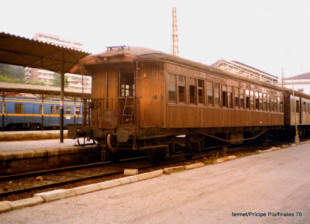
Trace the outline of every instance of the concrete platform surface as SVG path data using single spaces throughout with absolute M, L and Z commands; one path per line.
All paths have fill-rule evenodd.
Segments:
M 58 130 L 35 130 L 31 131 L 8 131 L 0 132 L 0 142 L 3 141 L 17 141 L 30 140 L 49 139 L 59 139 L 60 137 L 60 131 Z M 67 138 L 68 134 L 68 130 L 64 130 L 64 138 Z
M 310 143 L 298 146 L 242 158 L 218 164 L 203 167 L 191 170 L 164 175 L 156 178 L 108 189 L 29 207 L 0 214 L 1 223 L 93 223 L 190 223 L 306 223 L 310 223 L 310 167 L 309 163 L 310 153 Z
M 0 142 L 0 155 L 1 153 L 12 152 L 17 152 L 31 150 L 38 150 L 47 149 L 60 148 L 73 147 L 76 142 L 76 140 L 70 139 L 64 139 L 64 140 L 63 144 L 62 142 L 61 144 L 59 139 L 55 139 L 51 140 L 41 140 L 21 141 L 14 141 Z

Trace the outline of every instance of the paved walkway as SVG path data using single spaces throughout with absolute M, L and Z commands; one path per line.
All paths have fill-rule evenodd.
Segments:
M 256 155 L 234 160 L 220 164 L 207 166 L 193 170 L 167 175 L 144 181 L 74 197 L 0 214 L 1 223 L 84 223 L 144 223 L 148 224 L 157 223 L 269 223 L 310 223 L 310 167 L 309 163 L 310 153 L 310 143 L 299 146 Z
M 46 140 L 26 141 L 20 141 L 0 142 L 0 154 L 3 152 L 14 152 L 18 151 L 18 152 L 30 150 L 54 149 L 59 148 L 65 148 L 74 146 L 76 142 L 76 140 L 70 139 L 64 139 L 64 143 L 60 143 L 60 139 L 55 139 L 51 140 Z

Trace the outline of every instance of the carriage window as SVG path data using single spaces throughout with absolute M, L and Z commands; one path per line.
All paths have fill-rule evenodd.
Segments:
M 75 107 L 75 115 L 80 115 L 81 108 L 79 107 Z
M 249 90 L 246 90 L 246 108 L 249 109 L 250 109 L 250 101 Z
M 280 102 L 280 112 L 281 112 L 285 111 L 283 109 L 283 98 L 282 97 L 278 97 L 278 101 Z
M 197 102 L 197 88 L 196 79 L 192 78 L 189 78 L 189 89 L 190 103 L 196 104 Z
M 66 107 L 65 108 L 65 113 L 66 115 L 71 114 L 71 108 L 72 107 L 68 106 Z
M 232 87 L 231 86 L 227 86 L 227 98 L 228 102 L 227 100 L 228 106 L 228 108 L 233 108 L 233 100 Z
M 58 114 L 59 114 L 59 106 L 56 106 L 56 110 L 55 113 Z
M 178 76 L 178 92 L 179 102 L 181 102 L 185 103 L 186 101 L 186 95 L 185 86 L 186 88 L 185 81 L 185 77 L 183 76 Z
M 204 82 L 203 80 L 199 80 L 198 78 L 198 103 L 203 104 L 204 104 Z
M 220 90 L 219 85 L 218 83 L 214 83 L 214 106 L 219 106 L 220 96 Z
M 52 104 L 50 107 L 50 114 L 54 114 L 55 113 L 54 106 Z
M 263 94 L 263 110 L 266 111 L 267 109 L 267 95 L 265 94 Z
M 267 111 L 271 111 L 270 100 L 270 95 L 267 95 Z
M 226 85 L 222 85 L 222 106 L 224 107 L 228 107 L 228 101 L 227 86 Z
M 255 109 L 257 109 L 258 111 L 259 107 L 259 93 L 257 92 L 255 92 Z
M 239 88 L 236 88 L 235 86 L 234 91 L 234 95 L 235 101 L 234 104 L 235 102 L 235 107 L 239 107 Z
M 302 112 L 306 112 L 306 102 L 303 102 L 302 108 Z
M 259 93 L 259 110 L 263 110 L 263 104 L 262 93 Z
M 272 95 L 270 98 L 270 103 L 271 107 L 270 111 L 274 111 L 274 99 Z
M 208 105 L 211 106 L 213 105 L 213 84 L 211 82 L 207 82 L 207 95 Z
M 41 104 L 39 107 L 39 113 L 42 114 L 44 113 L 44 105 Z
M 123 96 L 134 96 L 135 94 L 134 76 L 134 74 L 132 73 L 121 73 L 120 76 L 120 95 Z
M 299 114 L 300 110 L 300 101 L 298 100 L 296 100 L 296 112 L 298 112 Z
M 18 104 L 17 102 L 14 106 L 14 109 L 15 113 L 19 114 L 23 113 L 23 104 Z
M 169 74 L 168 77 L 168 102 L 170 102 L 175 103 L 176 101 L 176 76 L 172 74 Z
M 275 107 L 275 111 L 278 112 L 279 112 L 279 104 L 278 97 L 275 97 L 274 99 Z
M 277 112 L 278 110 L 278 106 L 277 97 L 274 97 L 274 111 Z
M 254 108 L 254 92 L 252 91 L 250 91 L 250 109 L 253 110 Z
M 240 107 L 243 108 L 244 108 L 245 103 L 244 100 L 244 90 L 242 89 L 240 89 Z

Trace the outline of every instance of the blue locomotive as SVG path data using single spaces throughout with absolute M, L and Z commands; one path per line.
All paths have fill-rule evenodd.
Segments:
M 59 99 L 55 98 L 45 98 L 42 105 L 42 100 L 38 97 L 31 97 L 24 95 L 10 95 L 6 97 L 4 101 L 2 99 L 0 102 L 0 111 L 1 115 L 0 120 L 0 124 L 4 130 L 28 130 L 51 129 L 58 129 L 60 124 L 60 103 Z M 65 100 L 64 105 L 64 127 L 70 124 L 82 124 L 82 102 L 80 101 Z

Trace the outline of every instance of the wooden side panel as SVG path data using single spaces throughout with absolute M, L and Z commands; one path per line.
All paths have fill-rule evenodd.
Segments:
M 162 66 L 160 64 L 150 63 L 143 63 L 140 67 L 139 73 L 136 79 L 136 95 L 139 100 L 139 125 L 142 127 L 159 127 L 163 126 L 163 111 L 164 113 L 163 102 L 164 98 L 163 95 L 164 91 L 163 72 Z
M 230 127 L 253 126 L 272 126 L 283 125 L 283 114 L 277 113 L 272 113 L 262 112 L 243 110 L 229 110 L 221 108 L 203 108 L 187 107 L 167 106 L 167 128 L 193 128 L 216 127 Z
M 101 66 L 93 70 L 92 93 L 92 98 L 94 98 L 93 103 L 97 105 L 92 110 L 92 126 L 100 129 L 104 129 L 106 128 L 111 129 L 116 127 L 117 121 L 117 107 L 118 85 L 118 71 L 110 67 L 105 66 L 105 67 Z M 106 87 L 108 83 L 108 89 Z
M 107 67 L 97 67 L 97 68 L 93 70 L 92 89 L 92 98 L 106 98 L 106 97 L 110 98 L 117 99 L 118 93 L 118 72 L 116 68 L 105 66 Z M 106 87 L 108 81 L 108 91 L 107 91 Z M 108 80 L 107 78 L 108 75 Z

